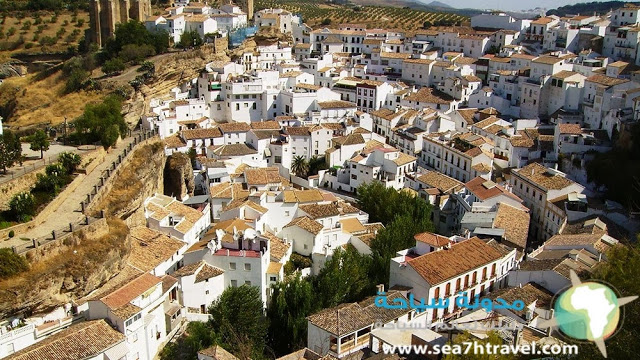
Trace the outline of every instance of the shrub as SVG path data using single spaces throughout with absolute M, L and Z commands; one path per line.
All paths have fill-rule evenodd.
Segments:
M 321 25 L 329 25 L 331 24 L 331 20 L 330 18 L 326 18 L 322 21 Z
M 107 60 L 102 67 L 102 71 L 107 75 L 111 75 L 122 72 L 126 67 L 123 61 L 119 58 L 115 58 L 113 59 Z
M 312 260 L 308 257 L 306 257 L 296 253 L 292 253 L 290 259 L 290 260 L 295 268 L 296 269 L 302 269 L 307 268 L 312 266 Z
M 29 218 L 35 214 L 35 201 L 34 197 L 31 193 L 27 192 L 23 192 L 17 194 L 13 196 L 9 203 L 10 211 L 17 220 L 23 221 L 28 218 Z
M 123 46 L 122 50 L 119 53 L 119 57 L 125 62 L 132 62 L 136 63 L 148 57 L 155 55 L 155 50 L 153 46 L 147 44 L 143 45 L 128 44 Z
M 13 36 L 16 32 L 16 28 L 14 27 L 10 27 L 7 32 L 7 37 L 9 37 Z
M 82 69 L 74 69 L 70 74 L 65 84 L 65 88 L 64 89 L 65 93 L 70 93 L 81 90 L 85 87 L 86 83 L 89 78 L 89 73 Z
M 24 22 L 22 27 L 21 30 L 28 30 L 30 29 L 32 24 L 31 21 L 28 20 Z
M 81 159 L 80 155 L 74 153 L 68 152 L 64 152 L 58 155 L 58 160 L 65 169 L 68 174 L 72 174 L 77 168 L 81 164 Z
M 6 248 L 2 248 L 0 251 L 0 279 L 5 279 L 11 277 L 20 273 L 28 270 L 29 266 L 25 258 L 19 255 L 14 253 L 12 249 Z
M 48 36 L 42 36 L 44 37 L 40 38 L 39 42 L 41 46 L 52 46 L 56 44 L 58 40 L 56 37 Z
M 84 24 L 85 20 L 83 19 L 78 19 L 76 25 L 76 27 L 82 27 Z

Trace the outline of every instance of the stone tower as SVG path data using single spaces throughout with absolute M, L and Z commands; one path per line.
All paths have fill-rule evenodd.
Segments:
M 242 10 L 244 12 L 247 14 L 247 21 L 251 21 L 253 19 L 254 11 L 254 0 L 236 0 L 238 5 Z
M 90 0 L 90 6 L 89 10 L 90 16 L 90 26 L 88 30 L 86 39 L 91 43 L 96 43 L 100 46 L 103 46 L 108 38 L 114 35 L 116 25 L 133 19 L 139 21 L 144 22 L 147 17 L 151 15 L 151 5 L 150 0 Z

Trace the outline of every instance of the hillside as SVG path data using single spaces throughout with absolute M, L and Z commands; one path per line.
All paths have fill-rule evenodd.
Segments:
M 400 0 L 390 0 L 386 1 L 374 0 L 353 0 L 352 3 L 359 6 L 349 5 L 339 5 L 319 2 L 312 0 L 256 0 L 256 10 L 268 8 L 283 8 L 295 14 L 300 14 L 304 22 L 313 27 L 319 27 L 327 18 L 331 21 L 330 25 L 335 26 L 339 24 L 352 23 L 362 24 L 367 26 L 408 30 L 420 29 L 425 21 L 429 21 L 433 23 L 437 21 L 444 21 L 455 23 L 468 21 L 468 17 L 448 12 L 427 11 L 428 6 L 417 3 Z
M 568 5 L 560 7 L 556 9 L 548 10 L 546 15 L 554 15 L 561 16 L 581 14 L 582 15 L 591 14 L 595 12 L 600 15 L 604 14 L 613 9 L 620 8 L 625 4 L 629 3 L 638 5 L 640 2 L 611 1 L 604 2 L 596 2 L 580 3 L 572 5 Z

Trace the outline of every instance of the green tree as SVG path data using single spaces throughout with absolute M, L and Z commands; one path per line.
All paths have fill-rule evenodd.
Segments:
M 44 151 L 48 151 L 50 144 L 49 139 L 46 133 L 43 130 L 39 129 L 30 137 L 30 149 L 34 151 L 40 151 L 41 155 L 40 158 L 43 158 Z
M 242 359 L 254 359 L 261 358 L 264 350 L 268 327 L 266 318 L 263 312 L 263 304 L 259 288 L 246 285 L 238 287 L 228 287 L 221 295 L 209 308 L 211 326 L 216 334 L 220 335 L 221 345 Z
M 121 98 L 114 95 L 110 95 L 105 98 L 102 103 L 85 105 L 84 113 L 75 121 L 76 135 L 85 143 L 92 143 L 100 140 L 105 149 L 114 145 L 117 140 L 118 136 L 124 136 L 127 131 L 127 125 L 122 115 L 122 105 Z
M 103 64 L 102 69 L 103 73 L 110 76 L 111 75 L 119 73 L 123 71 L 126 67 L 123 61 L 119 58 L 115 58 L 108 60 Z
M 309 164 L 305 157 L 300 155 L 298 156 L 294 156 L 293 160 L 291 164 L 291 170 L 294 174 L 295 175 L 301 177 L 305 177 L 307 174 L 309 170 Z
M 381 229 L 371 243 L 372 259 L 371 276 L 376 283 L 387 284 L 389 280 L 389 265 L 391 258 L 395 256 L 396 252 L 411 247 L 415 245 L 414 234 L 428 231 L 432 232 L 434 228 L 431 218 L 432 206 L 419 197 L 413 196 L 405 192 L 400 192 L 392 188 L 386 188 L 382 183 L 375 181 L 370 183 L 361 185 L 358 189 L 358 202 L 359 208 L 368 213 L 371 222 L 382 222 L 386 227 Z
M 316 290 L 315 294 L 321 294 L 322 304 L 323 307 L 331 307 L 346 302 L 358 301 L 373 292 L 375 285 L 371 280 L 369 273 L 371 265 L 371 257 L 361 254 L 352 246 L 348 246 L 346 250 L 339 248 L 334 251 L 333 255 L 324 265 L 317 277 L 313 280 Z
M 65 83 L 64 92 L 68 94 L 74 92 L 78 91 L 84 88 L 86 83 L 89 78 L 89 73 L 83 69 L 73 69 L 67 79 Z
M 129 22 L 117 24 L 113 37 L 108 39 L 104 47 L 104 52 L 107 58 L 112 58 L 120 55 L 120 53 L 126 45 L 134 45 L 127 50 L 132 53 L 136 46 L 141 48 L 146 45 L 151 46 L 155 53 L 161 53 L 166 51 L 169 45 L 169 34 L 165 31 L 159 31 L 151 32 L 147 30 L 143 23 L 135 20 L 130 20 Z M 148 49 L 143 52 L 139 52 L 136 54 L 148 54 Z M 127 61 L 124 57 L 123 60 Z
M 322 21 L 321 25 L 326 26 L 331 24 L 331 20 L 330 18 L 326 18 Z
M 0 248 L 0 279 L 5 279 L 11 277 L 27 270 L 28 270 L 29 266 L 26 259 L 24 257 L 14 253 L 12 249 L 8 248 Z
M 9 130 L 5 130 L 3 134 L 0 137 L 0 164 L 5 174 L 7 171 L 7 167 L 11 167 L 17 161 L 21 162 L 22 156 L 22 148 L 21 143 L 19 137 L 15 135 Z
M 58 160 L 66 170 L 68 175 L 74 173 L 77 168 L 80 164 L 82 159 L 81 159 L 80 155 L 70 152 L 64 152 L 58 155 Z
M 161 360 L 186 360 L 197 359 L 197 355 L 198 351 L 205 349 L 217 343 L 216 335 L 213 331 L 208 323 L 195 321 L 188 324 L 184 334 L 175 342 L 171 342 L 162 349 L 159 355 Z
M 278 356 L 282 356 L 300 348 L 306 346 L 307 336 L 307 323 L 306 316 L 310 315 L 315 309 L 313 305 L 314 291 L 311 283 L 307 280 L 302 278 L 300 272 L 296 276 L 272 286 L 273 291 L 270 304 L 267 309 L 267 316 L 269 320 L 269 324 L 270 344 Z M 282 335 L 287 333 L 287 337 Z
M 200 36 L 198 32 L 195 30 L 191 30 L 193 31 L 186 31 L 182 34 L 179 42 L 177 45 L 182 48 L 198 47 L 202 45 L 203 44 L 203 40 Z
M 428 29 L 432 27 L 434 25 L 429 21 L 424 21 L 423 26 L 424 29 Z
M 455 345 L 459 345 L 461 349 L 465 349 L 465 343 L 474 342 L 483 346 L 486 344 L 497 345 L 503 345 L 504 342 L 500 336 L 494 331 L 489 332 L 487 338 L 481 340 L 474 337 L 468 332 L 465 332 L 459 335 L 450 343 Z M 447 354 L 441 359 L 446 360 L 456 360 L 462 358 L 470 360 L 514 360 L 518 358 L 515 354 L 497 354 L 477 353 L 471 352 L 468 354 Z
M 35 200 L 32 194 L 28 192 L 23 192 L 17 194 L 13 196 L 9 203 L 10 211 L 14 217 L 16 219 L 20 221 L 26 221 L 35 214 Z

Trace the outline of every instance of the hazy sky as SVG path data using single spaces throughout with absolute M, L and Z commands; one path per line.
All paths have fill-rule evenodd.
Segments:
M 508 10 L 524 10 L 538 7 L 550 9 L 570 4 L 598 1 L 599 0 L 586 0 L 582 1 L 576 0 L 536 0 L 532 1 L 526 0 L 438 0 L 438 1 L 457 8 L 495 9 Z M 418 0 L 424 3 L 428 3 L 433 0 Z

